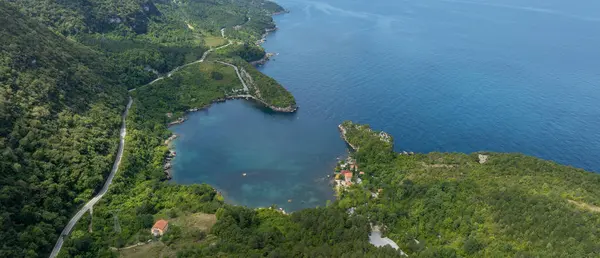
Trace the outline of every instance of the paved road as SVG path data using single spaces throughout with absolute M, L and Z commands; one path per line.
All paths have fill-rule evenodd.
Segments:
M 226 65 L 231 66 L 235 70 L 238 77 L 243 86 L 245 92 L 249 92 L 249 90 L 239 71 L 238 67 L 232 64 L 220 61 L 215 61 L 217 62 Z
M 79 210 L 71 219 L 65 227 L 61 233 L 50 255 L 51 258 L 56 257 L 58 254 L 63 244 L 65 238 L 71 231 L 80 218 L 102 198 L 107 191 L 118 169 L 122 159 L 122 156 L 125 145 L 126 127 L 126 118 L 128 114 L 130 108 L 134 100 L 129 96 L 129 100 L 125 110 L 122 116 L 122 125 L 120 131 L 120 139 L 117 156 L 113 165 L 111 172 L 102 188 L 95 197 L 94 197 Z
M 126 126 L 126 118 L 133 101 L 133 100 L 130 96 L 125 111 L 122 116 L 122 124 L 120 132 L 120 141 L 117 155 L 111 171 L 102 189 L 73 216 L 61 233 L 49 257 L 52 258 L 56 257 L 59 253 L 65 239 L 65 237 L 69 235 L 73 228 L 81 217 L 93 207 L 106 193 L 119 167 L 122 157 L 125 144 Z M 204 52 L 202 56 L 199 60 L 177 67 L 167 74 L 168 78 L 175 72 L 184 67 L 204 61 L 208 54 L 213 51 L 224 48 L 232 44 L 230 39 L 227 44 L 214 49 L 210 49 Z M 164 79 L 164 77 L 160 77 L 145 85 L 150 85 L 160 80 Z M 236 67 L 235 66 L 238 76 L 244 85 L 245 89 L 247 89 Z M 221 29 L 221 33 L 224 37 L 225 28 Z M 135 91 L 136 88 L 128 90 L 130 92 Z

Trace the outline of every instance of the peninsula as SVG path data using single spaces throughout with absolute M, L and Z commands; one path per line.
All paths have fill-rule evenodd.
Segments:
M 255 209 L 225 203 L 221 194 L 209 185 L 178 185 L 166 181 L 164 158 L 174 158 L 167 145 L 173 138 L 167 126 L 174 121 L 184 121 L 185 114 L 231 98 L 248 98 L 279 112 L 295 112 L 297 107 L 294 97 L 275 80 L 259 72 L 251 63 L 264 57 L 266 53 L 257 43 L 264 39 L 265 33 L 276 28 L 271 15 L 285 11 L 280 5 L 264 0 L 244 1 L 168 1 L 136 0 L 119 2 L 92 0 L 78 2 L 24 0 L 0 2 L 0 117 L 1 180 L 0 201 L 3 245 L 0 249 L 1 257 L 113 257 L 118 256 L 153 257 L 401 257 L 405 255 L 423 257 L 600 257 L 600 175 L 519 154 L 481 152 L 469 154 L 395 152 L 393 136 L 347 120 L 338 127 L 342 137 L 351 148 L 349 158 L 339 166 L 338 200 L 319 207 L 284 214 L 277 206 Z

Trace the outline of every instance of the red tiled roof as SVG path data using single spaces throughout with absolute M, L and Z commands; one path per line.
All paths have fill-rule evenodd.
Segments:
M 159 220 L 154 224 L 153 229 L 156 228 L 156 229 L 165 230 L 166 226 L 167 228 L 168 222 L 169 221 L 163 220 Z
M 351 172 L 346 173 L 344 174 L 345 178 L 346 181 L 350 181 L 353 175 Z

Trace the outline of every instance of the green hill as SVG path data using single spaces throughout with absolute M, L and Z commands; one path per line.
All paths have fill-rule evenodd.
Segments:
M 46 257 L 72 213 L 100 187 L 113 162 L 117 147 L 121 113 L 125 107 L 127 88 L 138 88 L 131 93 L 134 100 L 128 119 L 127 145 L 121 167 L 107 194 L 94 208 L 94 215 L 85 214 L 67 239 L 60 255 L 64 257 L 112 257 L 125 253 L 147 258 L 148 253 L 120 252 L 113 250 L 153 239 L 149 230 L 156 219 L 164 218 L 173 221 L 172 227 L 164 237 L 148 245 L 146 249 L 180 257 L 366 257 L 389 257 L 401 255 L 390 247 L 376 248 L 367 242 L 371 224 L 377 225 L 411 257 L 599 257 L 600 250 L 600 175 L 519 154 L 484 153 L 464 154 L 453 153 L 403 154 L 393 152 L 393 137 L 372 130 L 367 126 L 344 122 L 345 138 L 356 150 L 352 155 L 358 165 L 352 186 L 340 189 L 339 200 L 322 208 L 307 209 L 291 214 L 282 214 L 276 207 L 258 210 L 224 204 L 222 196 L 208 185 L 181 186 L 164 181 L 163 162 L 168 151 L 164 142 L 170 135 L 166 123 L 190 108 L 201 107 L 242 89 L 232 67 L 212 61 L 223 59 L 245 69 L 257 85 L 249 85 L 272 105 L 295 105 L 293 97 L 275 81 L 252 68 L 247 62 L 260 56 L 262 49 L 252 45 L 266 30 L 274 27 L 270 14 L 284 10 L 272 2 L 257 0 L 134 0 L 0 1 L 0 117 L 0 220 L 2 224 L 0 257 Z M 205 62 L 188 66 L 169 77 L 145 87 L 138 87 L 183 64 L 197 59 L 209 48 L 226 42 L 219 33 L 225 26 L 228 38 L 244 43 L 214 53 Z M 199 218 L 210 218 L 209 227 L 193 221 Z
M 0 180 L 0 219 L 4 228 L 0 234 L 3 243 L 0 253 L 2 257 L 34 256 L 47 253 L 73 211 L 82 200 L 87 200 L 103 181 L 113 162 L 118 140 L 118 129 L 120 125 L 120 114 L 123 110 L 126 99 L 126 88 L 111 79 L 111 68 L 106 64 L 103 56 L 88 48 L 80 45 L 54 33 L 23 15 L 5 2 L 0 2 L 0 69 L 0 169 L 2 173 Z
M 459 256 L 482 257 L 599 257 L 600 250 L 600 175 L 582 170 L 519 154 L 487 153 L 462 154 L 458 153 L 435 153 L 411 155 L 394 154 L 391 160 L 387 154 L 392 154 L 388 142 L 381 141 L 376 132 L 364 128 L 348 131 L 347 138 L 352 144 L 360 146 L 359 151 L 353 154 L 363 172 L 362 184 L 355 185 L 342 193 L 338 206 L 342 208 L 356 207 L 356 214 L 368 217 L 373 223 L 385 225 L 387 235 L 396 241 L 406 253 L 423 257 L 452 257 Z M 371 197 L 371 193 L 379 193 L 377 198 Z
M 259 38 L 264 30 L 273 26 L 270 13 L 281 10 L 279 6 L 259 1 L 123 1 L 101 0 L 79 1 L 1 1 L 0 56 L 0 166 L 2 174 L 0 181 L 0 216 L 4 229 L 0 236 L 3 241 L 0 257 L 38 257 L 47 255 L 70 216 L 101 187 L 115 158 L 121 114 L 124 110 L 128 88 L 135 88 L 180 65 L 199 59 L 208 48 L 209 42 L 227 42 L 220 38 L 220 28 L 251 19 L 262 23 L 246 22 L 239 32 L 245 31 L 253 39 Z M 145 109 L 141 101 L 135 101 L 130 117 L 131 128 L 128 144 L 134 150 L 126 149 L 129 158 L 123 165 L 122 185 L 150 184 L 165 179 L 161 169 L 162 158 L 166 149 L 161 144 L 168 135 L 163 112 L 160 118 L 144 116 L 158 111 Z M 221 67 L 212 72 L 227 76 L 215 82 L 215 87 L 238 80 L 231 67 Z M 187 82 L 197 79 L 202 73 L 180 73 L 173 77 Z M 194 94 L 211 94 L 215 98 L 223 94 L 219 88 L 215 96 L 213 89 L 200 87 Z M 171 101 L 180 113 L 189 99 Z M 151 98 L 163 97 L 147 92 L 139 94 Z M 182 187 L 179 191 L 184 194 L 195 189 Z M 192 103 L 208 103 L 213 99 L 207 98 Z M 216 26 L 215 19 L 222 19 L 224 25 Z M 150 147 L 146 153 L 134 149 Z M 148 176 L 132 179 L 136 173 Z M 111 190 L 118 193 L 118 183 Z M 148 158 L 155 158 L 157 163 L 149 162 Z M 190 11 L 191 6 L 203 7 Z M 239 51 L 239 55 L 246 56 L 245 51 Z M 132 163 L 146 165 L 135 167 Z

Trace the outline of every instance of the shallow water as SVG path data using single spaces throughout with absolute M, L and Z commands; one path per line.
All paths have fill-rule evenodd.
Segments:
M 391 0 L 369 1 L 344 0 L 318 1 L 277 1 L 292 13 L 274 17 L 280 30 L 269 36 L 264 48 L 280 54 L 260 69 L 279 81 L 295 95 L 300 108 L 296 115 L 272 114 L 243 101 L 231 101 L 190 116 L 190 120 L 173 130 L 183 136 L 176 141 L 178 154 L 175 164 L 174 181 L 181 183 L 206 182 L 224 191 L 229 201 L 254 207 L 277 204 L 289 210 L 322 205 L 333 196 L 326 179 L 337 157 L 344 155 L 346 149 L 338 134 L 336 125 L 347 119 L 370 124 L 375 128 L 389 132 L 396 138 L 396 150 L 468 152 L 480 151 L 519 152 L 594 171 L 600 169 L 600 120 L 600 26 L 600 1 L 584 0 L 574 3 L 557 0 L 533 1 Z

